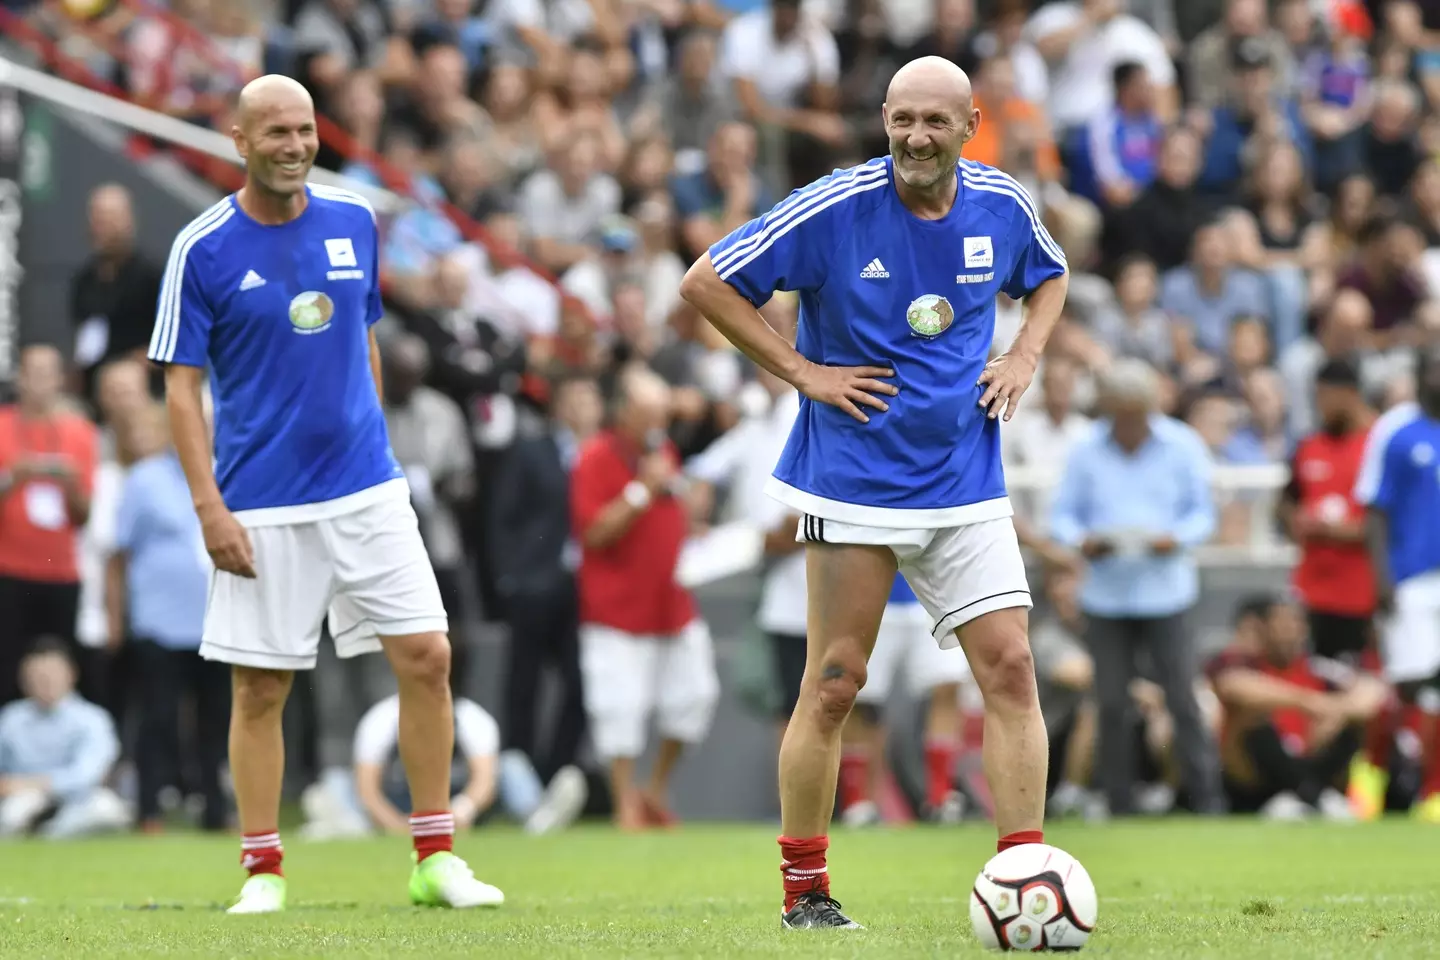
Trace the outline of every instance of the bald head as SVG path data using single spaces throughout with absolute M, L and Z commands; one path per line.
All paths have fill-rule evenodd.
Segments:
M 277 74 L 270 74 L 259 77 L 245 85 L 240 92 L 237 107 L 237 118 L 242 126 L 247 126 L 256 119 L 277 108 L 292 107 L 303 107 L 313 112 L 313 100 L 304 86 L 292 78 Z
M 651 437 L 666 430 L 670 419 L 671 391 L 664 379 L 647 367 L 638 364 L 627 367 L 622 373 L 617 384 L 621 402 L 617 426 L 638 443 L 648 443 Z
M 304 183 L 319 147 L 313 100 L 302 84 L 288 77 L 271 74 L 252 80 L 241 90 L 236 112 L 237 123 L 231 132 L 237 151 L 245 161 L 247 176 L 244 205 L 247 212 L 268 222 L 283 222 L 296 216 L 303 209 Z
M 955 167 L 964 144 L 974 136 L 981 118 L 974 106 L 972 86 L 965 72 L 949 60 L 934 56 L 916 59 L 899 68 L 890 82 L 883 111 L 895 169 L 902 183 L 901 197 L 919 216 L 945 215 L 954 196 L 956 176 Z
M 958 106 L 962 105 L 968 108 L 973 96 L 970 80 L 965 71 L 948 59 L 936 56 L 927 56 L 910 61 L 896 71 L 887 89 L 886 103 L 922 96 L 946 100 Z

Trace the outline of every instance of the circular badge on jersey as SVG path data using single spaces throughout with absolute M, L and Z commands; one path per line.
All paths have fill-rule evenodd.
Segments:
M 912 301 L 907 309 L 906 318 L 913 333 L 918 336 L 929 338 L 937 336 L 949 328 L 954 320 L 953 308 L 945 297 L 938 295 L 924 295 Z
M 334 303 L 324 292 L 307 291 L 296 296 L 289 304 L 289 319 L 296 332 L 302 334 L 314 334 L 327 329 L 334 314 Z

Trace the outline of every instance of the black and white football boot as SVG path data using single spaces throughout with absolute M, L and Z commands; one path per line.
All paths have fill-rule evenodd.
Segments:
M 833 928 L 852 929 L 864 929 L 862 925 L 850 919 L 841 912 L 841 904 L 819 891 L 801 895 L 790 910 L 782 915 L 782 926 L 787 929 Z

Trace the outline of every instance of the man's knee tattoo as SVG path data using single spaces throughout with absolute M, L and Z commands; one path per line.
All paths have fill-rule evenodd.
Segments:
M 821 680 L 836 680 L 843 679 L 846 673 L 845 669 L 840 665 L 836 663 L 831 663 L 822 669 Z

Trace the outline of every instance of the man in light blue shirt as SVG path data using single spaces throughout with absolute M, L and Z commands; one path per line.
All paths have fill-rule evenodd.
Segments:
M 1215 220 L 1200 228 L 1192 239 L 1192 254 L 1190 263 L 1167 272 L 1162 280 L 1160 303 L 1162 309 L 1173 318 L 1182 318 L 1191 328 L 1195 345 L 1212 356 L 1223 358 L 1227 353 L 1231 324 L 1239 317 L 1260 316 L 1265 322 L 1273 343 L 1283 348 L 1294 336 L 1277 337 L 1268 291 L 1260 275 L 1235 265 L 1231 259 L 1229 231 L 1221 221 Z
M 1131 813 L 1137 765 L 1130 728 L 1130 683 L 1134 679 L 1136 655 L 1142 647 L 1147 651 L 1173 718 L 1181 767 L 1192 807 L 1200 812 L 1219 812 L 1223 805 L 1216 748 L 1202 720 L 1194 689 L 1198 666 L 1185 616 L 1198 598 L 1199 576 L 1190 551 L 1207 541 L 1215 530 L 1216 512 L 1209 487 L 1211 464 L 1202 440 L 1191 428 L 1158 412 L 1158 377 L 1143 361 L 1122 358 L 1107 371 L 1101 390 L 1106 418 L 1072 452 L 1052 505 L 1051 532 L 1058 542 L 1078 549 L 1091 562 L 1079 597 L 1088 622 L 1086 638 L 1094 663 L 1100 717 L 1099 778 L 1113 814 Z
M 75 694 L 75 669 L 62 640 L 42 637 L 21 663 L 20 684 L 26 698 L 0 709 L 0 837 L 20 835 L 36 830 L 48 838 L 64 838 L 120 829 L 129 825 L 130 815 L 124 801 L 103 785 L 120 752 L 115 728 L 108 712 Z
M 127 415 L 117 427 L 140 458 L 125 477 L 117 513 L 107 601 L 113 644 L 128 639 L 141 693 L 141 720 L 135 755 L 139 786 L 139 819 L 148 830 L 159 828 L 161 817 L 159 795 L 163 788 L 193 786 L 204 800 L 201 827 L 215 832 L 227 826 L 229 809 L 219 775 L 227 753 L 230 695 L 229 669 L 199 655 L 211 567 L 180 461 L 169 444 L 163 407 L 147 405 Z M 187 767 L 180 748 L 181 704 L 185 697 L 193 701 L 196 720 L 194 765 L 200 781 L 190 786 L 181 782 L 180 772 Z

